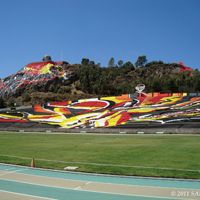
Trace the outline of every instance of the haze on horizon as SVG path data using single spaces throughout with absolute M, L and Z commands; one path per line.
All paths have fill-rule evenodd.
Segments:
M 125 61 L 129 60 L 134 63 L 139 55 L 146 55 L 148 61 L 159 60 L 166 62 L 177 62 L 182 61 L 188 66 L 195 68 L 200 68 L 199 55 L 200 37 L 200 0 L 108 0 L 41 0 L 18 0 L 14 1 L 10 0 L 1 0 L 0 15 L 1 32 L 0 33 L 0 49 L 1 53 L 0 66 L 0 77 L 3 78 L 17 71 L 28 63 L 36 61 L 40 61 L 43 55 L 47 54 L 51 55 L 54 60 L 65 60 L 71 63 L 80 63 L 82 58 L 86 57 L 106 67 L 110 58 L 114 57 L 116 62 L 121 59 Z

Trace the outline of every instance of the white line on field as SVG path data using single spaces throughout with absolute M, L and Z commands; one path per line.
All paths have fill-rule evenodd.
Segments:
M 81 162 L 77 161 L 77 162 L 64 161 L 56 160 L 52 160 L 40 158 L 38 158 L 34 160 L 36 160 L 40 161 L 53 162 L 69 164 L 73 164 L 88 165 L 98 166 L 113 167 L 131 168 L 135 168 L 152 169 L 162 170 L 175 171 L 180 171 L 195 172 L 199 172 L 200 174 L 200 170 L 187 169 L 175 168 L 159 167 L 144 166 L 140 166 L 132 165 L 133 166 L 127 165 L 110 164 L 106 163 L 97 163 Z M 32 159 L 32 157 L 25 157 L 10 155 L 0 154 L 0 156 L 10 157 L 14 158 L 25 159 Z
M 131 176 L 122 175 L 106 174 L 95 173 L 87 172 L 71 171 L 65 171 L 57 169 L 52 169 L 36 167 L 36 168 L 33 169 L 36 169 L 44 171 L 58 172 L 63 173 L 67 172 L 68 173 L 74 174 L 89 175 L 99 176 L 108 177 L 113 177 L 128 178 L 145 179 L 166 180 L 186 181 L 195 182 L 199 182 L 200 180 L 200 179 L 192 179 L 176 178 L 162 177 L 140 176 Z M 33 167 L 28 166 L 24 166 L 15 164 L 8 164 L 0 162 L 0 167 L 1 165 L 6 166 L 11 166 L 27 169 L 29 169 Z M 23 174 L 25 174 L 24 172 Z

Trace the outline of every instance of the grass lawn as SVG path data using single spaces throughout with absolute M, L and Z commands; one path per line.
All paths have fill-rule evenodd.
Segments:
M 30 165 L 31 161 L 31 158 L 35 158 L 37 167 L 51 168 L 56 169 L 62 169 L 67 166 L 79 166 L 78 171 L 128 175 L 153 176 L 185 178 L 200 178 L 200 136 L 190 135 L 182 136 L 184 135 L 104 135 L 64 134 L 66 135 L 59 134 L 7 133 L 0 133 L 0 162 L 24 165 Z

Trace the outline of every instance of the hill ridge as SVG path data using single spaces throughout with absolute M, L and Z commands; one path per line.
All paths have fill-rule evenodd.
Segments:
M 134 93 L 135 89 L 134 89 L 137 84 L 142 83 L 146 85 L 146 92 L 200 92 L 200 72 L 184 65 L 183 63 L 164 63 L 161 61 L 153 61 L 139 67 L 137 67 L 130 62 L 129 61 L 119 65 L 108 66 L 107 68 L 103 67 L 88 59 L 83 59 L 81 64 L 70 64 L 64 61 L 53 61 L 51 60 L 39 62 L 35 62 L 28 64 L 16 73 L 12 75 L 0 80 L 0 98 L 3 103 L 0 102 L 0 107 L 13 105 L 14 101 L 18 106 L 39 103 L 43 103 L 49 101 L 61 101 L 67 99 L 74 99 L 114 95 L 119 95 L 125 93 Z

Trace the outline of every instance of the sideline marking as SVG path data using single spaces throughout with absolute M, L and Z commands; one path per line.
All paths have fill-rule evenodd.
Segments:
M 59 200 L 57 199 L 52 198 L 37 196 L 24 193 L 10 192 L 12 191 L 5 190 L 1 190 L 0 188 L 0 192 L 13 194 L 18 195 L 31 197 L 43 199 L 48 200 Z
M 172 171 L 179 171 L 192 172 L 196 172 L 200 173 L 200 168 L 199 170 L 187 169 L 183 169 L 179 168 L 175 169 L 176 168 L 159 167 L 142 166 L 138 166 L 122 165 L 113 164 L 101 163 L 96 163 L 80 162 L 72 162 L 56 160 L 52 160 L 40 158 L 38 158 L 35 160 L 41 161 L 52 162 L 56 162 L 68 164 L 75 164 L 90 165 L 99 166 L 116 167 L 132 168 L 136 168 L 151 169 L 165 170 Z M 0 156 L 10 157 L 22 159 L 33 159 L 29 157 L 24 157 L 11 155 L 0 154 Z

